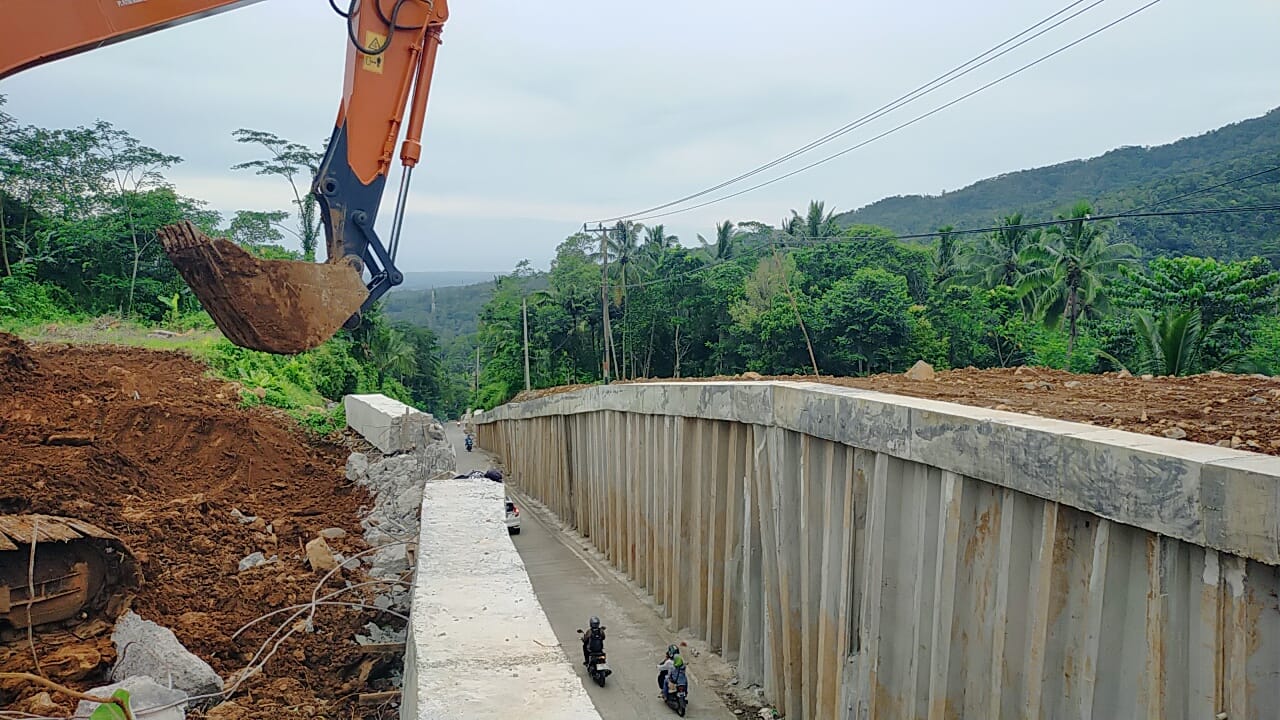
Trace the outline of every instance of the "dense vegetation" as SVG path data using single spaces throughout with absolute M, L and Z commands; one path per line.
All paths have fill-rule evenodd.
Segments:
M 1139 248 L 1118 238 L 1116 225 L 1088 219 L 1094 209 L 1081 202 L 1054 214 L 1062 222 L 1042 229 L 1025 226 L 1039 217 L 1005 214 L 996 230 L 980 236 L 959 236 L 943 226 L 931 244 L 904 243 L 886 228 L 862 225 L 840 227 L 818 201 L 803 215 L 794 211 L 779 225 L 720 223 L 712 241 L 699 237 L 700 248 L 683 247 L 660 226 L 621 225 L 608 234 L 603 254 L 598 237 L 577 233 L 562 241 L 548 273 L 532 272 L 525 263 L 502 279 L 480 315 L 480 406 L 504 402 L 524 387 L 522 300 L 528 307 L 530 380 L 533 387 L 601 380 L 606 350 L 612 378 L 704 376 L 743 372 L 848 375 L 901 371 L 921 358 L 941 368 L 1040 365 L 1091 373 L 1121 367 L 1135 373 L 1185 374 L 1218 368 L 1280 373 L 1280 319 L 1275 314 L 1280 272 L 1264 258 L 1224 261 L 1195 256 L 1143 258 Z M 600 303 L 606 253 L 608 261 L 608 332 Z
M 159 227 L 186 218 L 210 233 L 226 236 L 261 257 L 283 259 L 313 258 L 320 231 L 313 200 L 305 188 L 319 158 L 318 152 L 260 131 L 237 130 L 236 139 L 259 150 L 262 158 L 235 166 L 290 182 L 296 197 L 295 207 L 274 212 L 240 211 L 227 220 L 198 200 L 179 195 L 163 174 L 182 160 L 144 145 L 126 131 L 101 120 L 92 127 L 49 129 L 24 125 L 0 109 L 0 327 L 13 330 L 40 324 L 77 322 L 108 314 L 123 321 L 181 331 L 214 327 L 161 249 L 155 232 Z M 417 404 L 444 416 L 456 416 L 466 399 L 445 380 L 437 338 L 431 330 L 406 323 L 393 323 L 376 310 L 353 332 L 343 332 L 321 348 L 289 358 L 247 351 L 220 340 L 198 350 L 220 373 L 246 387 L 245 402 L 260 402 L 292 410 L 322 428 L 338 420 L 333 412 L 318 412 L 347 392 L 382 392 Z M 300 254 L 283 246 L 289 235 L 304 249 Z
M 847 375 L 901 371 L 920 358 L 940 367 L 1040 365 L 1090 372 L 1122 367 L 1136 373 L 1185 374 L 1217 368 L 1280 374 L 1280 319 L 1276 316 L 1280 235 L 1275 212 L 1098 222 L 1099 202 L 1114 211 L 1177 198 L 1180 209 L 1278 202 L 1276 173 L 1214 189 L 1216 184 L 1266 169 L 1280 151 L 1279 112 L 1164 148 L 1119 150 L 1094 160 L 997 178 L 940 198 L 896 198 L 839 217 L 817 202 L 775 224 L 724 221 L 694 246 L 684 246 L 660 225 L 621 224 L 603 237 L 578 233 L 564 239 L 548 272 L 521 263 L 510 273 L 477 285 L 395 293 L 355 331 L 343 332 L 321 348 L 289 358 L 255 353 L 212 339 L 197 350 L 219 372 L 245 386 L 245 402 L 286 407 L 321 430 L 339 419 L 322 409 L 347 392 L 381 391 L 450 418 L 468 406 L 493 407 L 525 388 L 524 312 L 527 306 L 529 378 L 532 387 L 636 377 L 699 376 L 738 373 Z M 158 245 L 156 228 L 185 217 L 265 258 L 313 258 L 319 235 L 314 203 L 305 188 L 319 153 L 262 131 L 237 130 L 236 139 L 256 149 L 261 158 L 234 166 L 289 182 L 295 207 L 271 212 L 240 211 L 227 218 L 176 192 L 163 173 L 182 160 L 155 150 L 108 123 L 66 130 L 26 126 L 0 111 L 0 327 L 14 329 L 106 316 L 180 332 L 213 327 Z M 898 231 L 923 229 L 931 237 L 899 240 L 894 229 L 858 221 L 879 214 Z M 995 228 L 978 235 L 954 229 L 961 224 Z M 301 254 L 284 246 L 289 235 L 303 248 Z
M 887 227 L 901 234 L 929 233 L 947 223 L 959 228 L 989 227 L 996 218 L 1016 208 L 1029 217 L 1043 218 L 1083 198 L 1099 213 L 1122 213 L 1280 165 L 1280 108 L 1263 116 L 1230 125 L 1164 146 L 1119 148 L 1098 157 L 1001 175 L 940 196 L 895 196 L 834 218 L 840 225 L 871 224 Z M 1133 242 L 1146 252 L 1213 256 L 1228 261 L 1261 255 L 1280 265 L 1280 235 L 1275 228 L 1280 212 L 1133 220 L 1119 222 L 1108 231 L 1113 240 Z M 1280 173 L 1270 173 L 1213 193 L 1204 193 L 1167 206 L 1210 208 L 1280 203 Z

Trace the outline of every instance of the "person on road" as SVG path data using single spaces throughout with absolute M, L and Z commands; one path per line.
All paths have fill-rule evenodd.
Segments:
M 605 636 L 604 629 L 601 625 L 600 619 L 596 616 L 592 616 L 589 621 L 589 629 L 582 637 L 584 660 L 583 665 L 590 668 L 590 664 L 591 656 L 604 653 L 604 646 Z
M 665 701 L 671 693 L 675 693 L 679 685 L 687 684 L 687 678 L 684 659 L 677 650 L 672 655 L 673 645 L 668 651 L 668 656 L 659 667 L 659 677 L 660 697 Z

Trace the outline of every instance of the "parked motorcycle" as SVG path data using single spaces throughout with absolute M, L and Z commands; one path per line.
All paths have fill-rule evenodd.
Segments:
M 613 673 L 607 662 L 607 655 L 604 651 L 597 653 L 592 653 L 588 662 L 587 669 L 589 674 L 596 683 L 603 688 L 606 684 L 606 678 Z M 585 632 L 581 629 L 576 630 L 580 636 Z

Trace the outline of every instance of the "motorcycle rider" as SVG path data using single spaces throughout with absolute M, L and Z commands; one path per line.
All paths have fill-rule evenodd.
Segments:
M 668 680 L 677 667 L 681 668 L 680 673 L 682 679 L 684 662 L 679 652 L 679 648 L 674 644 L 668 646 L 663 663 L 658 666 L 659 671 L 658 683 L 661 694 L 661 698 L 665 700 L 668 694 L 667 686 Z
M 601 625 L 600 620 L 597 616 L 592 616 L 589 621 L 589 630 L 582 637 L 584 661 L 584 666 L 590 668 L 591 655 L 604 654 L 604 646 L 605 636 L 604 629 Z
M 467 451 L 471 451 L 473 446 L 474 441 L 473 436 L 468 432 L 465 438 L 465 444 Z

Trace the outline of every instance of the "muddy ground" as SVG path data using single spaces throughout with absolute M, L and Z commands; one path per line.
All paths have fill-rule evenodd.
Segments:
M 241 408 L 236 386 L 208 377 L 206 368 L 183 354 L 107 346 L 27 345 L 0 332 L 0 513 L 50 513 L 83 519 L 119 535 L 138 557 L 146 580 L 132 607 L 143 617 L 171 628 L 182 642 L 225 678 L 242 669 L 276 625 L 263 622 L 234 641 L 229 637 L 245 623 L 269 611 L 309 600 L 318 578 L 304 563 L 303 544 L 324 528 L 343 528 L 348 537 L 330 543 L 347 554 L 361 550 L 359 519 L 369 497 L 344 479 L 345 447 L 308 437 L 287 418 L 264 408 Z M 260 676 L 249 679 L 234 699 L 246 711 L 224 716 L 250 718 L 311 717 L 338 718 L 394 717 L 392 709 L 357 707 L 355 694 L 385 689 L 388 668 L 364 661 L 352 637 L 370 620 L 391 623 L 373 612 L 341 608 L 320 608 L 317 633 L 296 633 L 281 647 Z M 61 630 L 36 634 L 35 651 L 47 676 L 81 690 L 102 684 L 115 654 L 107 629 L 96 637 L 82 639 Z M 0 647 L 0 669 L 31 671 L 34 662 L 26 640 Z M 12 681 L 0 685 L 0 708 L 19 708 L 36 689 Z M 238 560 L 255 551 L 281 557 L 281 562 L 238 573 Z M 88 445 L 49 445 L 49 435 L 83 435 Z M 231 517 L 232 508 L 266 521 L 249 525 Z
M 1280 456 L 1280 377 L 1215 373 L 1184 377 L 1137 378 L 1118 374 L 1078 375 L 1056 370 L 1026 367 L 1001 369 L 939 371 L 933 380 L 913 380 L 899 373 L 857 378 L 746 375 L 686 380 L 781 380 L 817 382 L 1005 410 L 1190 441 L 1235 447 Z M 589 386 L 579 385 L 521 393 L 520 399 L 571 391 Z M 634 382 L 668 382 L 672 380 L 638 380 Z

